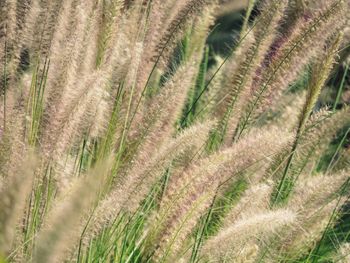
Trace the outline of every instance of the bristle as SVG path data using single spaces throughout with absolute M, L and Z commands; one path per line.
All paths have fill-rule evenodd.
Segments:
M 26 159 L 17 167 L 17 173 L 13 176 L 8 178 L 4 183 L 4 187 L 1 188 L 0 193 L 2 197 L 0 203 L 1 214 L 0 219 L 0 251 L 4 252 L 4 251 L 8 252 L 11 247 L 16 229 L 20 223 L 19 219 L 24 210 L 26 204 L 26 200 L 28 195 L 31 191 L 36 167 L 36 161 L 33 153 L 30 153 Z
M 320 58 L 318 63 L 312 67 L 311 78 L 308 89 L 307 99 L 300 117 L 300 122 L 298 128 L 299 130 L 303 130 L 308 118 L 314 107 L 317 101 L 323 87 L 333 67 L 334 62 L 334 58 L 337 54 L 340 44 L 342 40 L 342 34 L 338 34 L 335 38 L 328 49 L 325 53 L 324 57 Z
M 225 216 L 224 226 L 228 227 L 234 223 L 234 222 L 240 218 L 247 217 L 251 216 L 257 212 L 262 211 L 268 210 L 269 206 L 269 201 L 270 195 L 272 191 L 272 186 L 267 184 L 262 184 L 258 185 L 253 185 L 247 190 L 245 192 L 237 205 L 231 209 L 229 213 Z
M 306 253 L 308 248 L 312 248 L 313 244 L 319 239 L 332 216 L 334 209 L 339 208 L 345 202 L 345 198 L 340 198 L 340 191 L 345 183 L 349 178 L 348 172 L 344 171 L 344 172 L 331 176 L 318 175 L 313 177 L 301 180 L 295 187 L 295 191 L 288 203 L 288 207 L 297 212 L 298 216 L 298 226 L 290 231 L 289 235 L 284 236 L 280 242 L 282 250 L 289 255 L 291 255 L 297 251 L 300 253 Z
M 267 238 L 267 235 L 272 236 L 282 228 L 295 223 L 296 217 L 295 213 L 289 210 L 282 209 L 263 213 L 257 213 L 248 217 L 244 217 L 240 220 L 235 221 L 232 225 L 226 228 L 222 229 L 220 233 L 215 237 L 207 241 L 202 252 L 211 258 L 227 258 L 229 253 L 231 255 L 230 259 L 235 257 L 235 253 L 239 254 L 239 249 L 247 242 L 251 239 Z
M 336 255 L 333 258 L 334 261 L 337 262 L 342 263 L 346 263 L 350 261 L 350 244 L 348 243 L 343 243 L 339 248 Z

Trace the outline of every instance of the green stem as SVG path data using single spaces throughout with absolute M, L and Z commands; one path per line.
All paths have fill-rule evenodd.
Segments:
M 240 37 L 242 38 L 246 32 L 249 24 L 249 19 L 254 8 L 254 7 L 256 0 L 249 0 L 247 9 L 243 24 Z
M 333 106 L 333 111 L 335 111 L 338 104 L 340 100 L 341 95 L 342 93 L 346 78 L 349 68 L 349 64 L 350 63 L 346 64 L 345 71 L 343 75 L 341 83 L 337 94 L 336 99 Z
M 339 194 L 341 194 L 340 195 L 330 217 L 326 227 L 322 234 L 322 236 L 318 243 L 317 244 L 316 248 L 313 250 L 311 252 L 307 261 L 307 262 L 311 262 L 309 260 L 311 256 L 312 260 L 311 263 L 316 263 L 320 258 L 318 255 L 318 254 L 323 242 L 327 236 L 327 233 L 329 233 L 329 230 L 334 222 L 338 214 L 337 212 L 340 206 L 342 198 L 342 196 L 345 192 L 349 183 L 349 180 L 347 180 L 342 187 Z
M 289 157 L 281 179 L 277 189 L 277 195 L 274 197 L 272 205 L 276 205 L 280 201 L 281 196 L 284 191 L 283 187 L 284 187 L 286 179 L 287 179 L 287 175 L 292 163 L 296 149 L 297 149 L 299 138 L 298 140 L 299 136 L 298 134 L 297 137 L 294 142 L 291 152 L 291 153 Z
M 4 96 L 3 100 L 4 102 L 3 107 L 4 117 L 3 121 L 4 131 L 6 128 L 6 103 L 7 105 L 6 99 L 7 81 L 7 42 L 5 39 L 5 49 L 4 56 L 5 54 L 4 65 L 3 72 Z
M 201 230 L 198 242 L 194 245 L 193 251 L 191 257 L 191 262 L 195 263 L 197 258 L 200 247 L 203 240 L 205 231 L 211 218 L 212 213 L 213 209 L 218 193 L 219 187 L 213 199 L 208 212 Z
M 347 137 L 350 132 L 350 127 L 346 132 L 342 139 L 338 145 L 336 150 L 332 157 L 332 158 L 327 168 L 326 173 L 326 174 L 330 174 L 329 173 L 333 168 L 335 164 L 334 163 L 335 159 L 341 148 L 344 144 L 345 141 Z

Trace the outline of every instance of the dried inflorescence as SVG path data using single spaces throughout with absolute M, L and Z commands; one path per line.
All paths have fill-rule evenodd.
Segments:
M 230 226 L 221 230 L 213 239 L 209 240 L 203 249 L 203 253 L 209 256 L 211 262 L 217 262 L 221 261 L 215 259 L 224 258 L 233 260 L 237 257 L 243 257 L 244 253 L 243 251 L 253 245 L 249 241 L 263 238 L 267 239 L 274 235 L 284 227 L 292 224 L 295 222 L 296 216 L 293 212 L 287 209 L 278 209 L 280 210 L 258 213 L 250 216 L 244 217 L 236 221 Z

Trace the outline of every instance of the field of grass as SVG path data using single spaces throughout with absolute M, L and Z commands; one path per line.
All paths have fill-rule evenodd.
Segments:
M 221 262 L 247 263 L 298 262 L 350 262 L 350 0 L 0 0 L 0 263 L 25 262 L 43 263 L 60 262 L 92 263 L 99 262 L 139 263 L 168 262 L 200 263 Z

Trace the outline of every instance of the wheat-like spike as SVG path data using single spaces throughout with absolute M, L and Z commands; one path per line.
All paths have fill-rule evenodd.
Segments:
M 1 23 L 2 35 L 2 43 L 6 41 L 8 45 L 8 51 L 11 51 L 16 39 L 17 16 L 17 1 L 15 0 L 7 0 L 2 2 L 1 8 L 2 8 L 1 12 L 2 14 L 0 18 Z M 3 52 L 4 48 L 2 51 Z
M 13 64 L 16 42 L 17 18 L 17 4 L 15 0 L 7 0 L 1 2 L 0 7 L 0 62 L 2 66 L 2 72 L 0 80 L 0 91 L 3 98 L 2 111 L 3 118 L 1 119 L 2 123 L 1 126 L 4 130 L 6 125 L 7 120 L 11 118 L 9 115 L 12 113 L 12 108 L 15 103 L 15 101 L 18 96 L 18 92 L 13 92 L 14 77 Z
M 223 224 L 225 227 L 229 227 L 231 225 L 237 220 L 241 218 L 252 216 L 254 213 L 259 212 L 265 211 L 269 209 L 270 195 L 272 192 L 272 188 L 271 184 L 265 184 L 253 185 L 248 189 L 244 193 L 237 205 L 235 205 L 225 217 Z
M 190 60 L 195 58 L 198 67 L 200 67 L 200 62 L 198 58 L 202 57 L 202 52 L 203 52 L 210 27 L 213 25 L 214 21 L 213 12 L 216 7 L 216 1 L 212 1 L 214 2 L 202 8 L 201 13 L 200 11 L 201 16 L 193 18 L 193 24 L 190 37 L 188 42 L 186 46 L 185 56 L 184 56 L 183 60 Z M 146 63 L 140 70 L 140 75 L 138 79 L 142 78 L 146 78 L 150 77 L 148 72 L 145 76 L 141 76 L 146 73 L 147 69 L 147 59 L 146 61 L 142 60 Z M 145 86 L 144 81 L 139 80 L 136 88 L 140 90 L 136 93 L 143 95 Z M 192 99 L 194 84 L 189 90 L 187 96 Z M 142 118 L 142 114 L 138 114 L 141 116 L 138 119 Z M 145 51 L 146 53 L 150 53 L 146 50 Z
M 101 2 L 97 2 L 92 6 L 92 10 L 88 17 L 86 22 L 86 26 L 84 29 L 84 38 L 82 42 L 82 51 L 79 58 L 80 64 L 78 68 L 78 74 L 84 76 L 90 73 L 97 68 L 96 62 L 98 50 L 98 46 L 99 28 L 102 6 Z
M 33 26 L 34 32 L 33 34 L 34 38 L 31 44 L 31 49 L 35 58 L 43 58 L 48 56 L 50 52 L 49 51 L 51 47 L 52 39 L 55 31 L 57 31 L 56 27 L 57 25 L 57 20 L 61 12 L 63 1 L 57 0 L 44 0 L 39 2 L 40 8 L 41 6 L 41 11 L 38 15 L 34 25 Z M 73 6 L 77 6 L 80 0 L 71 0 L 69 1 Z M 66 17 L 66 19 L 70 19 L 70 17 Z
M 303 178 L 301 181 L 297 183 L 295 191 L 291 198 L 288 202 L 288 206 L 297 211 L 300 216 L 312 216 L 314 211 L 318 209 L 329 200 L 333 197 L 334 193 L 337 192 L 349 177 L 349 172 L 343 171 L 339 173 L 327 176 L 325 175 L 317 175 L 307 178 Z
M 161 32 L 166 19 L 166 15 L 165 13 L 167 5 L 161 0 L 155 0 L 150 3 L 150 10 L 147 23 L 148 22 L 144 40 L 144 45 L 149 48 L 145 49 L 142 55 L 142 61 L 146 64 L 141 68 L 137 77 L 138 89 L 142 89 L 145 85 L 150 73 L 152 65 L 153 60 L 151 59 L 155 56 L 154 51 L 156 48 L 157 43 L 161 36 Z
M 73 47 L 72 41 L 68 38 L 74 33 L 72 32 L 75 27 L 71 17 L 74 17 L 74 14 L 76 6 L 72 4 L 72 0 L 63 0 L 61 10 L 58 16 L 57 21 L 56 30 L 54 31 L 50 48 L 50 57 L 51 63 L 50 72 L 53 72 L 55 74 L 49 76 L 46 84 L 47 93 L 46 97 L 52 100 L 55 100 L 53 95 L 50 94 L 55 87 L 64 85 L 65 80 L 63 80 L 64 76 L 65 69 L 69 63 L 69 57 L 68 55 Z
M 10 11 L 8 11 L 8 17 L 15 16 L 11 19 L 16 19 L 16 21 L 7 21 L 4 26 L 6 27 L 10 26 L 9 23 L 13 23 L 14 28 L 8 28 L 9 31 L 14 30 L 14 34 L 12 38 L 10 32 L 6 32 L 5 33 L 5 38 L 4 45 L 6 42 L 6 69 L 8 77 L 9 77 L 7 89 L 14 88 L 15 82 L 18 78 L 19 73 L 21 73 L 21 56 L 24 49 L 29 47 L 33 37 L 33 28 L 37 17 L 40 11 L 39 3 L 35 0 L 30 3 L 27 2 L 15 3 L 16 9 L 14 10 L 14 14 Z M 0 59 L 2 66 L 4 62 L 0 54 Z M 2 47 L 1 51 L 5 51 L 5 47 Z M 0 87 L 4 84 L 2 80 Z
M 105 2 L 100 3 L 102 4 L 101 10 L 102 17 L 100 17 L 100 22 L 98 28 L 98 45 L 97 50 L 96 65 L 100 65 L 103 59 L 105 59 L 105 54 L 106 50 L 110 47 L 113 37 L 113 32 L 115 32 L 119 25 L 119 23 L 116 23 L 116 19 L 121 17 L 121 13 L 123 8 L 123 0 L 117 0 L 119 1 Z
M 210 29 L 214 24 L 216 18 L 212 15 L 217 7 L 217 0 L 214 0 L 212 3 L 205 6 L 202 9 L 199 16 L 194 19 L 194 23 L 191 35 L 189 42 L 189 46 L 186 51 L 187 58 L 194 56 L 201 56 L 205 46 L 206 42 Z
M 322 237 L 326 228 L 328 227 L 332 227 L 335 222 L 331 222 L 333 225 L 329 225 L 331 217 L 334 212 L 335 208 L 339 209 L 339 205 L 344 205 L 346 202 L 345 198 L 342 198 L 339 203 L 336 199 L 323 207 L 322 206 L 322 210 L 315 212 L 314 216 L 308 218 L 297 228 L 291 231 L 279 242 L 282 246 L 277 253 L 292 260 L 296 260 L 298 255 L 307 255 L 310 250 L 314 249 L 316 244 Z M 277 250 L 279 250 L 277 246 Z
M 203 107 L 199 110 L 198 115 L 201 114 L 200 116 L 203 118 L 207 117 L 208 118 L 210 117 L 210 113 L 215 111 L 216 107 L 216 101 L 217 97 L 220 97 L 219 94 L 223 95 L 224 91 L 223 85 L 226 75 L 226 73 L 229 74 L 226 69 L 236 66 L 235 60 L 226 61 L 226 65 L 231 64 L 231 66 L 224 67 L 221 71 L 216 72 L 217 65 L 222 65 L 225 59 L 218 55 L 214 57 L 215 64 L 212 68 L 208 68 L 207 76 L 207 80 L 211 78 L 216 73 L 215 77 L 212 81 L 210 85 L 203 95 L 202 103 Z
M 271 108 L 271 110 L 267 114 L 268 121 L 263 124 L 267 126 L 271 125 L 274 126 L 283 127 L 288 130 L 293 131 L 298 124 L 299 120 L 300 114 L 305 104 L 306 91 L 301 91 L 283 96 L 276 106 Z
M 36 158 L 34 154 L 29 152 L 27 156 L 25 157 L 23 162 L 17 163 L 17 169 L 15 174 L 5 180 L 3 186 L 0 191 L 1 198 L 0 205 L 1 214 L 0 217 L 0 249 L 1 253 L 10 251 L 13 240 L 14 234 L 17 228 L 26 204 L 26 200 L 32 188 L 36 166 Z
M 96 61 L 98 54 L 98 42 L 99 32 L 98 28 L 100 23 L 100 15 L 102 8 L 102 4 L 98 2 L 92 15 L 90 21 L 89 29 L 87 30 L 91 34 L 86 34 L 85 47 L 86 51 L 82 60 L 80 71 L 80 74 L 84 76 L 93 72 L 98 69 Z M 111 96 L 110 92 L 102 92 L 97 108 L 92 107 L 91 114 L 90 113 L 91 118 L 86 121 L 90 124 L 89 131 L 90 136 L 96 138 L 100 136 L 105 132 L 108 120 L 111 114 L 112 110 Z
M 297 217 L 295 213 L 288 209 L 280 209 L 275 211 L 269 211 L 257 213 L 243 218 L 234 222 L 232 225 L 222 229 L 216 236 L 207 241 L 203 248 L 203 254 L 212 259 L 210 262 L 217 262 L 216 260 L 224 258 L 230 258 L 233 260 L 240 253 L 239 249 L 247 242 L 251 240 L 258 241 L 259 237 L 265 239 L 274 235 L 284 227 L 289 226 L 295 223 Z
M 298 213 L 298 226 L 294 228 L 281 239 L 281 251 L 291 256 L 296 252 L 300 255 L 305 252 L 320 238 L 336 206 L 340 207 L 345 202 L 345 198 L 342 198 L 338 203 L 339 193 L 340 189 L 349 178 L 349 173 L 346 171 L 329 176 L 322 175 L 318 175 L 300 180 L 295 187 L 295 190 L 288 202 L 288 207 Z
M 14 107 L 13 112 L 12 110 L 8 123 L 7 121 L 6 127 L 1 135 L 0 140 L 0 151 L 4 153 L 4 154 L 0 156 L 0 161 L 1 165 L 0 172 L 4 177 L 11 177 L 15 175 L 17 168 L 17 164 L 21 162 L 26 155 L 27 147 L 25 136 L 25 118 L 24 107 L 21 102 L 17 102 Z
M 300 152 L 305 152 L 308 154 L 312 153 L 311 159 L 316 160 L 320 157 L 333 138 L 339 130 L 350 123 L 350 108 L 345 107 L 341 110 L 335 113 L 329 113 L 325 117 L 324 112 L 321 111 L 319 115 L 315 114 L 306 124 L 305 132 L 302 134 L 300 139 L 303 146 Z
M 102 21 L 99 30 L 100 31 L 99 38 L 99 53 L 97 58 L 97 65 L 105 68 L 105 70 L 109 71 L 108 69 L 116 66 L 117 60 L 115 56 L 119 55 L 118 59 L 120 59 L 124 62 L 119 64 L 127 65 L 124 61 L 130 59 L 130 53 L 129 47 L 132 46 L 131 38 L 134 37 L 138 27 L 128 27 L 129 19 L 128 13 L 122 13 L 123 5 L 122 0 L 120 1 L 116 1 L 110 6 L 105 7 L 105 9 L 109 9 L 110 14 L 109 15 L 106 22 Z
M 311 12 L 309 13 L 314 13 L 319 11 L 323 11 L 327 9 L 330 4 L 331 4 L 333 0 L 315 1 L 317 0 L 298 0 L 304 2 L 302 3 L 304 11 Z
M 342 34 L 340 34 L 333 40 L 331 45 L 325 53 L 324 57 L 320 58 L 320 60 L 312 69 L 311 75 L 311 79 L 309 84 L 307 98 L 302 112 L 300 118 L 300 122 L 297 128 L 302 132 L 308 119 L 308 118 L 312 111 L 317 101 L 322 89 L 325 84 L 326 80 L 327 80 L 335 62 L 335 58 L 334 58 L 338 51 L 340 44 L 342 40 Z
M 334 255 L 332 259 L 335 261 L 333 262 L 346 263 L 350 261 L 350 244 L 348 243 L 343 243 L 338 249 L 336 255 Z

